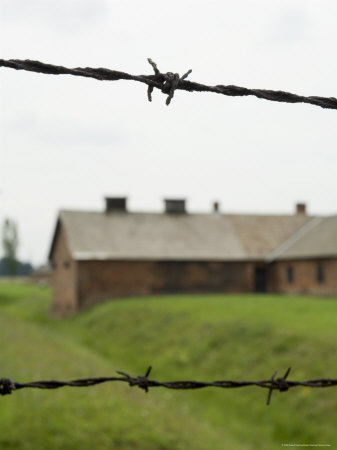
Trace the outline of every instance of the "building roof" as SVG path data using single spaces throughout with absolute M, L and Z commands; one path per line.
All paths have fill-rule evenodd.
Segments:
M 271 261 L 276 260 L 303 259 L 312 258 L 333 257 L 337 257 L 337 216 L 330 216 L 332 217 L 320 218 L 313 218 L 299 229 L 287 240 L 268 255 L 267 260 Z
M 253 260 L 264 260 L 268 254 L 291 236 L 304 225 L 310 221 L 310 217 L 304 214 L 271 216 L 269 215 L 190 214 L 144 213 L 116 212 L 110 213 L 71 211 L 61 211 L 58 224 L 64 227 L 70 252 L 73 258 L 77 260 L 116 260 L 120 259 L 137 260 L 222 260 L 232 261 Z M 52 255 L 57 232 L 56 230 L 50 254 Z

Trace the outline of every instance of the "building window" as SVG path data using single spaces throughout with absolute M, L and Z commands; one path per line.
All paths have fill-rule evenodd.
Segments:
M 319 284 L 323 284 L 325 280 L 324 272 L 324 268 L 322 264 L 318 264 L 316 268 L 316 279 Z
M 288 266 L 287 269 L 287 280 L 289 284 L 292 284 L 294 281 L 294 270 L 292 266 Z

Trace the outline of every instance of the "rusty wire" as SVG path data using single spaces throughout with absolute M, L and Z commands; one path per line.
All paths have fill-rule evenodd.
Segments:
M 64 74 L 93 78 L 100 80 L 107 80 L 111 81 L 122 80 L 131 80 L 140 82 L 148 85 L 148 101 L 152 100 L 151 94 L 154 88 L 158 89 L 168 96 L 166 100 L 166 105 L 170 104 L 176 90 L 183 90 L 191 92 L 195 91 L 200 92 L 213 92 L 219 94 L 230 96 L 247 96 L 252 95 L 259 98 L 272 101 L 291 103 L 306 103 L 322 107 L 328 109 L 337 109 L 337 99 L 333 97 L 303 96 L 298 95 L 287 92 L 261 89 L 251 89 L 230 85 L 222 85 L 210 86 L 186 80 L 187 76 L 193 71 L 189 70 L 181 78 L 178 73 L 161 73 L 155 63 L 150 58 L 148 61 L 154 70 L 154 74 L 150 75 L 132 75 L 124 72 L 102 68 L 68 68 L 31 60 L 22 60 L 12 59 L 8 60 L 0 59 L 0 67 L 5 67 L 17 70 L 25 70 L 40 73 L 57 75 Z
M 7 378 L 0 379 L 0 395 L 4 395 L 11 394 L 13 391 L 25 388 L 54 389 L 67 386 L 70 387 L 87 387 L 107 382 L 127 382 L 131 387 L 137 386 L 147 392 L 154 387 L 163 387 L 168 389 L 183 390 L 199 389 L 208 387 L 227 388 L 237 388 L 249 386 L 257 386 L 263 388 L 268 389 L 267 401 L 267 405 L 270 403 L 272 394 L 274 390 L 282 392 L 288 391 L 289 389 L 297 386 L 301 386 L 313 388 L 321 388 L 337 386 L 337 379 L 319 379 L 303 381 L 291 381 L 287 379 L 291 369 L 292 368 L 288 368 L 283 377 L 275 378 L 277 373 L 276 370 L 270 379 L 255 381 L 238 381 L 220 380 L 212 382 L 194 381 L 174 381 L 162 382 L 153 380 L 148 378 L 151 370 L 151 365 L 144 376 L 133 377 L 124 372 L 116 371 L 121 376 L 115 377 L 106 377 L 79 379 L 68 381 L 57 381 L 53 380 L 45 381 L 37 381 L 25 383 L 14 382 Z

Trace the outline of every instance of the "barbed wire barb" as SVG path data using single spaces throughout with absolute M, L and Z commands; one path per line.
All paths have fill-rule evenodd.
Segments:
M 183 390 L 199 389 L 208 387 L 225 388 L 235 388 L 251 386 L 256 386 L 268 389 L 267 401 L 266 404 L 270 404 L 272 394 L 275 389 L 281 392 L 287 391 L 291 388 L 298 386 L 303 386 L 313 388 L 323 388 L 337 386 L 337 379 L 319 379 L 303 381 L 291 381 L 287 379 L 291 369 L 289 366 L 283 377 L 275 378 L 278 371 L 275 371 L 270 379 L 258 381 L 244 381 L 220 380 L 212 382 L 194 381 L 187 380 L 177 381 L 168 381 L 164 382 L 153 380 L 148 378 L 153 367 L 149 366 L 145 374 L 134 377 L 122 371 L 116 371 L 119 377 L 104 377 L 79 379 L 68 381 L 58 381 L 54 380 L 44 381 L 37 381 L 26 383 L 13 382 L 10 378 L 0 378 L 0 395 L 4 396 L 10 394 L 14 391 L 25 388 L 51 389 L 55 389 L 67 386 L 70 387 L 88 387 L 107 382 L 125 382 L 131 387 L 136 386 L 143 390 L 147 393 L 151 387 L 163 387 L 168 389 Z
M 174 92 L 178 87 L 181 82 L 188 77 L 188 76 L 192 71 L 191 69 L 186 72 L 181 78 L 178 73 L 169 72 L 165 74 L 161 73 L 158 68 L 156 63 L 150 58 L 148 58 L 148 61 L 153 68 L 155 73 L 155 80 L 163 84 L 161 91 L 164 93 L 168 94 L 167 101 L 166 99 L 166 104 L 169 105 L 174 95 Z M 148 88 L 148 99 L 151 103 L 152 99 L 152 94 L 154 87 L 149 85 Z
M 211 86 L 186 80 L 187 76 L 191 73 L 191 70 L 187 71 L 181 78 L 178 73 L 169 72 L 165 73 L 161 73 L 152 59 L 147 58 L 154 71 L 153 75 L 132 75 L 125 72 L 113 70 L 105 68 L 69 68 L 50 64 L 46 64 L 39 61 L 11 59 L 9 60 L 0 59 L 0 67 L 3 67 L 40 73 L 57 75 L 66 74 L 77 76 L 92 78 L 102 81 L 132 80 L 146 84 L 148 86 L 147 93 L 148 100 L 152 102 L 152 93 L 154 88 L 158 89 L 168 96 L 165 103 L 169 105 L 173 97 L 176 90 L 184 90 L 190 92 L 211 92 L 228 96 L 252 96 L 271 101 L 290 103 L 305 103 L 315 105 L 325 109 L 337 109 L 337 99 L 333 97 L 303 96 L 287 92 L 262 89 L 250 89 L 233 85 L 220 85 Z
M 266 404 L 269 405 L 270 403 L 272 394 L 274 389 L 278 389 L 281 392 L 287 391 L 289 388 L 288 384 L 286 380 L 290 372 L 291 368 L 289 367 L 285 373 L 284 377 L 280 377 L 275 380 L 275 377 L 277 373 L 277 371 L 274 372 L 271 378 L 271 386 L 270 386 L 267 398 Z M 277 387 L 275 387 L 276 382 L 277 383 Z

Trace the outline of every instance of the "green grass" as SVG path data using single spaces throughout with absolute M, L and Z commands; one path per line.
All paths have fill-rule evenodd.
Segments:
M 40 379 L 67 379 L 91 376 L 111 375 L 118 369 L 136 375 L 144 373 L 149 365 L 153 365 L 152 378 L 163 380 L 186 379 L 208 380 L 223 379 L 266 379 L 277 369 L 281 376 L 288 366 L 292 366 L 291 379 L 305 379 L 325 377 L 337 378 L 336 335 L 337 299 L 329 299 L 292 296 L 249 295 L 166 296 L 116 300 L 99 305 L 74 317 L 62 320 L 54 320 L 48 317 L 50 291 L 34 286 L 0 284 L 0 341 L 2 345 L 0 360 L 0 377 L 9 377 L 17 381 L 30 381 Z M 168 449 L 263 449 L 279 449 L 282 443 L 315 444 L 334 444 L 336 440 L 337 402 L 336 388 L 321 389 L 295 388 L 285 393 L 274 392 L 270 407 L 265 405 L 267 391 L 255 387 L 223 390 L 213 388 L 197 391 L 170 391 L 159 388 L 150 390 L 147 395 L 138 389 L 115 383 L 82 389 L 66 388 L 54 391 L 22 390 L 0 399 L 0 449 Z

